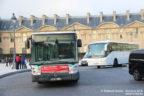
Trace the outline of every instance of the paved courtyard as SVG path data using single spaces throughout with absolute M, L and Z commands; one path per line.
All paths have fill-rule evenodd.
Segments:
M 70 82 L 59 82 L 42 84 L 38 84 L 34 82 L 31 81 L 31 72 L 27 72 L 13 75 L 0 79 L 0 96 L 46 96 L 44 95 L 51 96 L 144 96 L 144 81 L 140 81 L 140 82 L 134 80 L 132 76 L 128 73 L 128 71 L 127 67 L 109 68 L 102 69 L 98 69 L 94 67 L 80 67 L 80 79 L 77 84 L 73 84 Z
M 0 63 L 0 71 L 9 70 L 13 69 L 12 68 L 12 66 L 6 66 L 6 63 Z

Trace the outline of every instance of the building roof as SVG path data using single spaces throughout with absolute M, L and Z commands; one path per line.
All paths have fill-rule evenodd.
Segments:
M 101 17 L 95 16 L 90 16 L 90 21 L 91 22 L 87 23 L 87 19 L 86 16 L 80 17 L 73 17 L 69 16 L 69 22 L 70 23 L 66 24 L 66 18 L 61 17 L 57 17 L 57 22 L 58 23 L 54 24 L 54 19 L 52 18 L 46 18 L 45 21 L 45 26 L 52 26 L 58 29 L 62 29 L 67 27 L 77 22 L 78 23 L 79 23 L 92 28 L 95 28 L 101 24 L 105 23 L 106 22 L 112 22 L 120 26 L 124 26 L 137 20 L 137 21 L 144 22 L 144 20 L 142 20 L 140 14 L 130 14 L 130 18 L 129 21 L 127 20 L 126 15 L 122 15 L 118 14 L 120 15 L 116 15 L 116 21 L 113 20 L 113 16 L 109 16 L 103 15 L 103 20 L 101 23 L 100 18 Z M 23 27 L 23 26 L 33 30 L 37 30 L 44 26 L 43 24 L 42 26 L 42 18 L 34 18 L 34 24 L 32 25 L 30 25 L 30 19 L 28 18 L 23 18 L 22 21 L 22 23 L 20 27 L 19 22 L 17 19 L 16 23 L 14 23 L 10 20 L 6 20 L 0 19 L 0 31 L 9 31 L 17 29 Z

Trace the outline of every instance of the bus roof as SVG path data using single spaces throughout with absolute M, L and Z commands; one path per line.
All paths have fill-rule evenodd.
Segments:
M 72 34 L 72 33 L 76 34 L 76 32 L 71 32 L 68 31 L 64 32 L 44 32 L 32 33 L 32 35 L 39 34 L 39 35 L 42 34 Z
M 118 43 L 131 44 L 137 44 L 138 46 L 138 43 L 132 42 L 126 42 L 114 41 L 109 40 L 105 41 L 100 41 L 89 44 L 89 45 L 99 43 L 108 43 L 106 44 L 113 43 Z

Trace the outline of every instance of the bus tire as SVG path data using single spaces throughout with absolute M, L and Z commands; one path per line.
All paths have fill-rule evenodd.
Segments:
M 119 60 L 115 59 L 114 58 L 113 67 L 117 67 L 118 65 L 118 61 Z
M 141 81 L 142 79 L 142 77 L 137 69 L 135 69 L 133 73 L 133 76 L 136 81 Z
M 99 66 L 97 66 L 97 69 L 102 68 Z

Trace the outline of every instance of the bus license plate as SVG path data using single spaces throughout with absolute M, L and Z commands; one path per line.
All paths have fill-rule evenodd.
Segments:
M 50 78 L 50 80 L 63 80 L 60 78 Z

